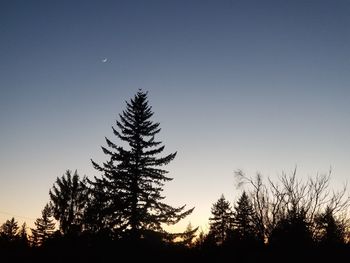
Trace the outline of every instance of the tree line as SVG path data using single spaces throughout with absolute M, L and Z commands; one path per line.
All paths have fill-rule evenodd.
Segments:
M 212 206 L 208 233 L 199 232 L 197 227 L 190 225 L 181 233 L 170 233 L 164 230 L 164 225 L 174 225 L 193 212 L 193 208 L 187 209 L 185 205 L 174 207 L 164 202 L 163 185 L 170 180 L 164 167 L 176 157 L 176 153 L 162 155 L 165 147 L 156 137 L 160 130 L 159 123 L 152 121 L 153 112 L 148 100 L 147 93 L 139 90 L 133 98 L 126 102 L 126 108 L 120 115 L 112 129 L 119 143 L 106 138 L 106 146 L 101 147 L 108 160 L 100 164 L 91 160 L 93 166 L 101 175 L 93 178 L 80 177 L 78 173 L 67 170 L 63 176 L 57 178 L 53 186 L 49 191 L 49 200 L 42 211 L 41 217 L 34 222 L 34 227 L 29 232 L 25 223 L 20 227 L 14 218 L 7 220 L 0 228 L 0 252 L 4 257 L 40 261 L 50 260 L 60 262 L 68 259 L 77 261 L 93 262 L 114 257 L 133 259 L 149 258 L 155 261 L 187 261 L 192 260 L 215 261 L 221 258 L 228 258 L 258 262 L 267 260 L 271 261 L 320 260 L 326 257 L 350 257 L 349 236 L 349 219 L 346 212 L 350 202 L 346 195 L 346 188 L 337 192 L 329 190 L 330 174 L 311 178 L 306 181 L 299 180 L 296 175 L 296 169 L 291 175 L 283 174 L 276 183 L 269 179 L 265 182 L 260 174 L 250 177 L 240 171 L 235 172 L 237 184 L 243 190 L 239 199 L 233 205 L 222 195 Z

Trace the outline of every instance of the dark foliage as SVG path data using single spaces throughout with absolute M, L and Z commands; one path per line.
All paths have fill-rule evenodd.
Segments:
M 209 238 L 213 238 L 217 244 L 223 244 L 227 239 L 229 234 L 233 228 L 233 215 L 230 204 L 222 194 L 217 202 L 213 204 L 211 211 L 212 217 L 209 218 L 209 223 L 210 227 L 209 232 Z
M 241 196 L 237 203 L 238 204 L 234 207 L 233 218 L 233 239 L 238 243 L 246 243 L 250 244 L 259 240 L 256 233 L 255 219 L 256 215 L 250 200 L 248 196 L 244 190 Z
M 116 120 L 116 127 L 112 127 L 114 134 L 126 147 L 119 146 L 106 138 L 107 147 L 102 147 L 103 152 L 109 157 L 108 161 L 100 165 L 92 161 L 95 168 L 102 173 L 102 178 L 97 178 L 92 182 L 93 204 L 92 209 L 96 215 L 95 228 L 109 229 L 118 237 L 128 235 L 135 240 L 141 238 L 145 232 L 153 231 L 166 234 L 161 224 L 174 224 L 191 213 L 193 209 L 184 210 L 185 206 L 175 208 L 163 202 L 162 192 L 164 183 L 173 179 L 166 176 L 167 171 L 160 168 L 175 159 L 176 153 L 158 157 L 164 149 L 160 141 L 156 141 L 155 137 L 160 131 L 159 124 L 151 121 L 153 114 L 147 100 L 147 93 L 139 91 L 131 101 L 127 103 L 126 111 L 119 115 L 120 120 Z
M 193 209 L 185 210 L 185 206 L 173 207 L 165 203 L 162 193 L 164 184 L 173 179 L 166 176 L 167 171 L 162 168 L 175 158 L 176 153 L 160 156 L 165 147 L 154 138 L 160 131 L 159 124 L 152 121 L 153 112 L 148 104 L 147 93 L 139 91 L 127 106 L 112 129 L 120 144 L 116 144 L 106 138 L 107 146 L 101 148 L 109 159 L 101 165 L 92 161 L 94 167 L 103 174 L 99 177 L 89 180 L 69 171 L 56 181 L 49 193 L 51 201 L 42 209 L 42 216 L 35 221 L 35 227 L 28 236 L 26 224 L 19 227 L 14 217 L 0 226 L 0 250 L 1 262 L 125 262 L 149 261 L 154 262 L 307 262 L 350 261 L 349 225 L 346 213 L 350 203 L 350 198 L 344 198 L 346 190 L 329 194 L 327 176 L 319 176 L 304 183 L 296 178 L 296 169 L 290 177 L 283 173 L 278 183 L 269 180 L 266 185 L 260 173 L 254 178 L 247 177 L 242 171 L 235 172 L 241 186 L 244 182 L 251 187 L 244 191 L 233 208 L 223 195 L 212 207 L 209 222 L 210 228 L 208 234 L 201 231 L 196 238 L 197 228 L 193 228 L 190 223 L 183 233 L 168 233 L 163 228 L 163 224 L 174 224 L 191 213 Z M 59 222 L 59 230 L 55 231 L 55 223 L 53 217 Z
M 327 206 L 325 211 L 317 216 L 315 219 L 316 227 L 317 225 L 318 234 L 317 238 L 321 245 L 326 246 L 331 246 L 331 247 L 335 246 L 344 245 L 346 241 L 345 242 L 346 229 L 346 225 L 344 221 L 335 218 L 333 211 L 331 207 Z
M 53 236 L 55 229 L 55 224 L 52 217 L 53 215 L 52 211 L 52 207 L 48 204 L 47 203 L 42 211 L 42 217 L 37 219 L 34 223 L 36 228 L 35 229 L 31 229 L 32 233 L 32 242 L 34 246 L 39 246 L 43 245 Z
M 62 234 L 67 235 L 73 235 L 78 233 L 82 231 L 83 223 L 84 210 L 87 203 L 86 179 L 81 180 L 76 170 L 72 176 L 72 171 L 67 170 L 65 174 L 61 178 L 57 178 L 55 183 L 49 193 L 51 199 L 53 215 L 55 219 L 59 221 L 59 226 Z
M 10 243 L 14 242 L 18 240 L 18 229 L 19 231 L 18 223 L 15 219 L 15 218 L 12 217 L 11 219 L 6 221 L 1 227 L 0 238 L 4 241 Z

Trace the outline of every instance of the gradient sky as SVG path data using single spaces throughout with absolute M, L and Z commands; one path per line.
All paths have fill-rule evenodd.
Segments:
M 141 88 L 149 92 L 149 100 L 155 113 L 153 120 L 160 122 L 162 130 L 158 137 L 166 146 L 166 153 L 178 151 L 178 156 L 167 168 L 174 180 L 166 185 L 164 193 L 169 204 L 195 206 L 194 213 L 179 224 L 177 229 L 183 230 L 189 222 L 206 230 L 211 206 L 223 193 L 229 201 L 235 201 L 242 190 L 235 189 L 234 170 L 242 169 L 252 176 L 258 171 L 275 179 L 282 171 L 291 172 L 297 165 L 299 177 L 305 178 L 333 169 L 332 184 L 335 188 L 346 181 L 350 173 L 350 0 L 232 1 L 34 1 L 0 1 L 0 7 L 0 223 L 14 215 L 20 222 L 27 221 L 31 227 L 49 198 L 48 192 L 57 177 L 63 175 L 66 169 L 77 170 L 80 175 L 99 176 L 93 169 L 89 158 L 99 162 L 106 160 L 100 148 L 106 136 L 116 143 L 111 127 L 129 99 Z

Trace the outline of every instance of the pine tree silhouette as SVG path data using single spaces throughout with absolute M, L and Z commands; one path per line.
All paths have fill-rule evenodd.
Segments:
M 37 218 L 35 222 L 34 223 L 36 228 L 35 229 L 31 229 L 32 233 L 32 241 L 35 246 L 39 246 L 44 244 L 53 234 L 55 229 L 55 224 L 52 217 L 53 216 L 52 211 L 52 209 L 49 204 L 46 204 L 43 210 L 42 209 L 42 214 L 41 218 Z
M 300 248 L 307 249 L 312 243 L 312 233 L 310 227 L 310 223 L 307 219 L 305 210 L 303 209 L 298 210 L 291 208 L 284 217 L 277 223 L 275 228 L 273 229 L 269 238 L 269 243 L 275 247 L 283 248 L 287 249 Z
M 320 233 L 319 238 L 319 240 L 323 245 L 332 246 L 340 245 L 345 243 L 345 236 L 346 226 L 340 221 L 336 219 L 334 215 L 333 210 L 330 206 L 327 206 L 324 212 L 316 217 L 315 221 L 316 221 L 317 228 Z
M 198 227 L 194 229 L 191 223 L 189 223 L 186 228 L 185 232 L 182 235 L 182 244 L 188 247 L 192 247 L 194 245 L 193 243 L 194 238 L 195 240 L 197 229 L 198 231 Z
M 116 128 L 112 127 L 115 136 L 127 145 L 127 149 L 118 145 L 106 138 L 107 147 L 102 147 L 103 152 L 109 157 L 108 161 L 100 165 L 92 161 L 94 167 L 99 171 L 103 172 L 102 178 L 95 178 L 94 182 L 89 181 L 93 185 L 93 190 L 99 197 L 95 199 L 100 203 L 102 208 L 99 212 L 101 215 L 100 220 L 108 221 L 109 228 L 114 230 L 115 232 L 124 234 L 129 233 L 132 239 L 139 239 L 145 232 L 150 231 L 164 232 L 161 224 L 174 224 L 191 213 L 194 209 L 184 210 L 185 206 L 175 208 L 162 202 L 163 198 L 162 193 L 164 183 L 173 179 L 166 176 L 167 171 L 159 167 L 166 165 L 175 158 L 176 152 L 162 157 L 156 157 L 165 150 L 160 141 L 155 141 L 155 136 L 160 132 L 159 123 L 155 123 L 150 119 L 153 115 L 151 108 L 148 104 L 147 93 L 139 90 L 135 96 L 127 104 L 126 110 L 119 116 L 120 120 L 116 122 Z
M 28 236 L 27 231 L 27 226 L 25 222 L 24 222 L 18 232 L 18 236 L 20 245 L 24 247 L 27 247 L 29 244 Z
M 6 220 L 5 224 L 4 222 L 0 229 L 0 237 L 6 242 L 12 242 L 17 240 L 18 238 L 18 229 L 19 231 L 18 223 L 15 219 L 13 216 L 10 220 Z
M 73 175 L 70 170 L 67 170 L 65 174 L 61 178 L 57 178 L 55 183 L 49 193 L 52 203 L 53 215 L 55 219 L 59 221 L 60 227 L 61 232 L 65 235 L 70 234 L 75 234 L 79 233 L 82 229 L 84 211 L 87 201 L 87 195 L 85 182 L 85 178 L 81 180 L 76 170 Z
M 221 195 L 221 196 L 217 202 L 213 204 L 211 211 L 212 215 L 213 216 L 209 218 L 209 223 L 210 227 L 209 232 L 209 236 L 213 237 L 217 244 L 223 244 L 226 240 L 228 236 L 230 231 L 232 230 L 233 222 L 233 215 L 231 207 L 229 202 L 225 199 L 224 195 Z
M 234 208 L 234 217 L 233 221 L 234 227 L 234 234 L 237 239 L 242 242 L 243 241 L 253 241 L 255 238 L 256 234 L 254 222 L 254 210 L 248 196 L 245 191 L 244 191 L 238 201 L 236 206 Z

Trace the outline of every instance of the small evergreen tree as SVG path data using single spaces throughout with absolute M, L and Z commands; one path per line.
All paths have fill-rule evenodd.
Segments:
M 24 222 L 18 232 L 18 236 L 20 245 L 21 245 L 25 247 L 27 247 L 29 243 L 27 231 L 27 226 L 25 222 Z
M 46 204 L 43 210 L 42 209 L 42 214 L 41 218 L 37 218 L 35 222 L 34 223 L 36 228 L 35 229 L 31 229 L 32 233 L 32 237 L 33 245 L 38 246 L 42 245 L 53 235 L 55 228 L 55 224 L 52 217 L 53 216 L 52 211 L 52 209 L 49 204 Z
M 118 234 L 130 233 L 131 239 L 139 239 L 146 231 L 164 232 L 161 224 L 175 224 L 191 213 L 194 209 L 184 210 L 185 206 L 175 208 L 163 202 L 162 192 L 164 183 L 173 179 L 166 176 L 167 171 L 159 167 L 166 165 L 175 158 L 176 152 L 162 157 L 156 157 L 165 150 L 160 141 L 156 141 L 155 137 L 160 131 L 159 124 L 151 121 L 153 113 L 147 99 L 147 93 L 140 91 L 127 104 L 126 110 L 119 115 L 120 121 L 116 121 L 116 128 L 112 127 L 115 136 L 116 136 L 129 147 L 119 146 L 106 138 L 108 148 L 102 147 L 103 152 L 109 157 L 108 161 L 100 165 L 92 161 L 94 167 L 99 171 L 103 172 L 102 178 L 95 178 L 94 182 L 90 181 L 93 187 L 92 191 L 99 196 L 95 200 L 101 204 L 101 210 L 97 213 L 104 222 L 99 225 L 106 226 Z
M 18 229 L 19 231 L 18 223 L 13 216 L 10 220 L 6 220 L 5 224 L 4 222 L 0 229 L 0 237 L 6 242 L 12 242 L 18 240 Z
M 256 237 L 254 222 L 254 210 L 248 196 L 245 191 L 244 191 L 238 201 L 236 206 L 234 208 L 234 216 L 233 220 L 234 230 L 234 236 L 240 241 L 253 241 Z
M 209 232 L 209 236 L 213 237 L 217 244 L 221 244 L 225 242 L 229 234 L 229 233 L 232 229 L 233 215 L 230 204 L 225 198 L 223 194 L 221 196 L 217 202 L 213 204 L 211 211 L 212 215 L 213 216 L 209 218 L 209 226 L 210 224 Z
M 85 179 L 81 180 L 76 170 L 73 175 L 70 170 L 67 170 L 65 174 L 61 178 L 57 178 L 56 182 L 53 186 L 49 193 L 52 202 L 53 210 L 53 215 L 55 219 L 59 221 L 59 225 L 61 232 L 65 235 L 70 234 L 74 234 L 78 233 L 82 231 L 82 221 L 85 207 L 87 202 L 86 198 L 87 198 Z
M 192 247 L 193 245 L 193 240 L 195 239 L 197 230 L 198 230 L 198 226 L 197 228 L 193 228 L 192 224 L 190 223 L 189 223 L 186 228 L 185 232 L 182 235 L 182 244 L 188 247 Z
M 194 242 L 194 247 L 198 249 L 202 249 L 204 243 L 206 238 L 206 236 L 203 230 L 201 229 L 197 237 Z
M 332 210 L 331 207 L 327 206 L 325 211 L 321 214 L 315 218 L 317 228 L 320 233 L 319 240 L 321 244 L 329 246 L 333 246 L 343 244 L 345 243 L 345 228 L 344 224 L 335 218 Z

